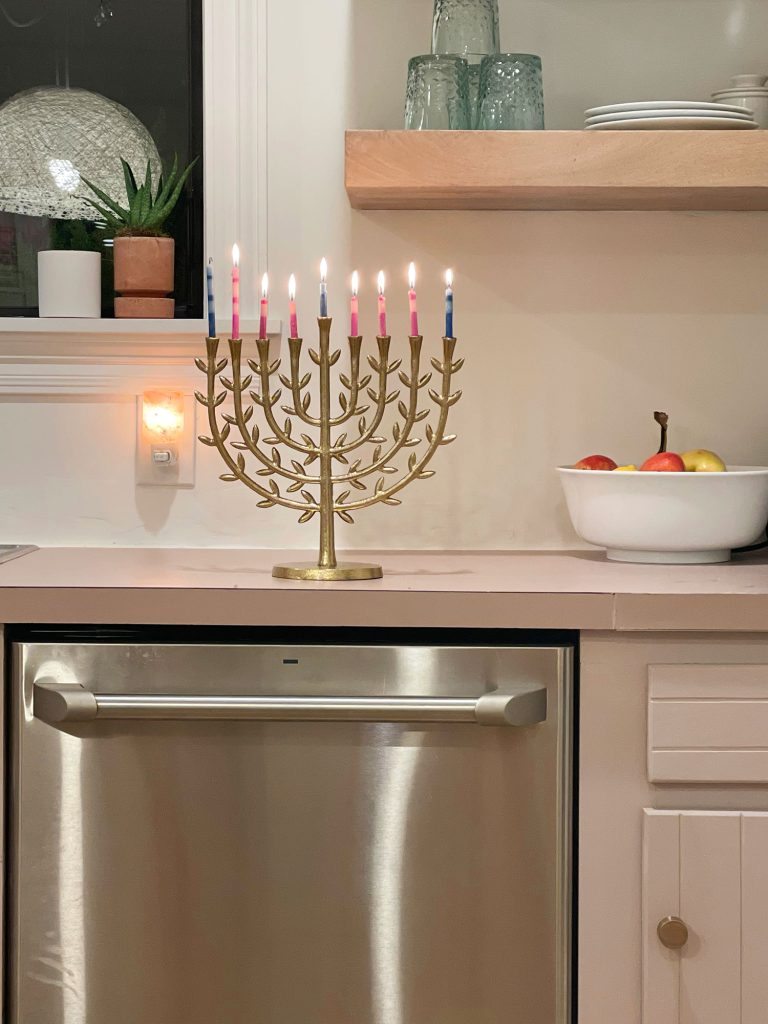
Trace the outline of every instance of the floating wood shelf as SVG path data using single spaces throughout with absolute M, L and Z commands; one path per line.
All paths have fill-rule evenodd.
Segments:
M 531 210 L 768 210 L 768 131 L 686 131 L 588 132 L 582 131 L 470 132 L 349 131 L 346 137 L 346 186 L 352 206 L 358 209 Z

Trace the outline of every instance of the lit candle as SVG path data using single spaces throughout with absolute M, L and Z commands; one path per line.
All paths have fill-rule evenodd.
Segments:
M 322 258 L 320 266 L 320 317 L 328 317 L 327 286 L 327 273 L 328 267 L 326 259 Z
M 379 329 L 379 336 L 383 337 L 387 337 L 387 319 L 386 308 L 385 285 L 385 276 L 383 270 L 378 273 L 378 307 Z
M 451 269 L 447 269 L 445 276 L 446 285 L 445 298 L 445 336 L 449 338 L 453 338 L 453 310 L 454 306 L 453 283 L 453 273 Z
M 232 250 L 232 259 L 233 263 L 232 272 L 232 339 L 239 339 L 240 335 L 240 272 L 239 267 L 240 253 L 238 245 L 234 244 Z
M 289 306 L 290 338 L 298 338 L 298 326 L 296 300 L 296 280 L 295 275 L 291 274 L 289 281 Z
M 260 314 L 259 339 L 264 341 L 268 336 L 267 328 L 268 314 L 268 303 L 269 281 L 268 274 L 266 273 L 262 276 L 261 289 Z
M 359 303 L 358 299 L 359 283 L 359 274 L 355 270 L 352 275 L 351 284 L 351 320 L 350 335 L 353 337 L 359 337 Z
M 213 275 L 213 260 L 211 257 L 206 268 L 207 292 L 208 336 L 212 338 L 216 336 L 215 305 Z
M 416 270 L 415 265 L 412 261 L 409 266 L 408 276 L 409 278 L 409 292 L 408 292 L 410 316 L 410 333 L 413 338 L 419 335 L 418 315 L 415 286 L 416 280 Z

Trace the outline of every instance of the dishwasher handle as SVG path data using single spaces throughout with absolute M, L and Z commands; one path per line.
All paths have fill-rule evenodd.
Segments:
M 445 722 L 500 726 L 527 726 L 547 721 L 547 692 L 543 685 L 525 683 L 484 694 L 477 698 L 446 697 L 278 696 L 189 696 L 92 693 L 80 684 L 57 684 L 41 681 L 33 687 L 33 713 L 36 718 L 51 725 L 99 720 L 186 720 L 343 721 L 406 723 L 411 722 Z

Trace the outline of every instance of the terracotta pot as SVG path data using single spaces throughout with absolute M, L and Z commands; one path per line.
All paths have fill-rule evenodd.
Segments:
M 174 290 L 174 239 L 165 237 L 124 236 L 116 238 L 114 244 L 115 316 L 123 318 L 174 318 L 174 299 L 167 297 Z

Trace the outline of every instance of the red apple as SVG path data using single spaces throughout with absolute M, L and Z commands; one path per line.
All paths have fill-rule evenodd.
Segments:
M 573 469 L 596 471 L 611 471 L 617 469 L 617 463 L 608 457 L 601 455 L 592 455 L 582 459 L 574 465 Z
M 685 472 L 685 464 L 680 455 L 672 452 L 661 452 L 650 456 L 641 466 L 639 470 L 649 472 Z

